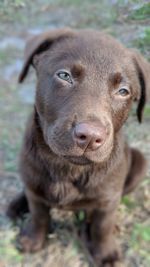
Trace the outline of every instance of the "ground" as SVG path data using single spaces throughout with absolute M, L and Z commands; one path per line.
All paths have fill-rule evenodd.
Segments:
M 0 125 L 0 182 L 1 186 L 0 191 L 0 267 L 26 267 L 30 266 L 37 267 L 85 267 L 94 266 L 91 258 L 84 245 L 79 239 L 77 234 L 79 226 L 82 220 L 83 215 L 82 212 L 77 222 L 71 213 L 67 213 L 53 211 L 53 223 L 54 233 L 49 235 L 49 240 L 45 249 L 35 255 L 23 254 L 19 253 L 15 246 L 15 237 L 19 228 L 13 226 L 5 216 L 5 211 L 9 202 L 22 187 L 18 172 L 18 160 L 21 143 L 27 117 L 32 107 L 34 96 L 34 85 L 35 77 L 32 70 L 30 76 L 23 85 L 18 85 L 17 80 L 23 61 L 23 51 L 26 40 L 32 35 L 43 31 L 44 30 L 66 26 L 70 26 L 74 28 L 79 28 L 90 27 L 106 31 L 119 39 L 128 47 L 136 47 L 150 60 L 150 1 L 124 0 L 119 0 L 101 1 L 95 0 L 91 1 L 71 0 L 38 0 L 34 1 L 24 0 L 0 0 L 0 6 L 0 106 L 1 110 Z M 139 125 L 135 117 L 135 106 L 125 127 L 126 134 L 129 141 L 132 145 L 139 148 L 143 151 L 149 162 L 147 175 L 137 190 L 129 196 L 124 197 L 118 211 L 118 215 L 116 226 L 118 239 L 122 246 L 124 252 L 125 266 L 130 267 L 150 267 L 150 222 L 149 218 L 150 206 L 149 190 L 150 186 L 150 107 L 149 102 L 146 108 L 142 125 Z

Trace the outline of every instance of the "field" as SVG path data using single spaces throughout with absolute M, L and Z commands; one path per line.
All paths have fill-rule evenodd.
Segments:
M 95 28 L 100 30 L 104 30 L 117 38 L 127 46 L 137 48 L 150 61 L 150 1 L 124 0 L 112 0 L 108 1 L 88 0 L 38 0 L 34 1 L 24 0 L 0 0 L 0 113 L 0 225 L 0 267 L 76 267 L 94 267 L 92 260 L 84 245 L 79 239 L 77 233 L 82 221 L 82 212 L 77 222 L 71 212 L 68 213 L 53 211 L 53 226 L 54 232 L 49 235 L 49 240 L 47 246 L 39 253 L 33 255 L 27 254 L 23 255 L 17 251 L 15 239 L 18 231 L 18 226 L 12 225 L 5 215 L 5 211 L 9 202 L 22 187 L 18 171 L 18 161 L 22 138 L 27 118 L 31 110 L 34 99 L 34 93 L 35 75 L 33 69 L 23 85 L 17 85 L 17 79 L 23 63 L 23 52 L 26 40 L 32 35 L 39 33 L 45 30 L 68 26 L 75 28 Z M 144 180 L 136 191 L 123 199 L 118 211 L 117 228 L 117 237 L 123 248 L 125 263 L 125 267 L 150 267 L 150 261 L 150 178 L 150 103 L 147 104 L 144 114 L 144 119 L 142 125 L 137 124 L 134 106 L 125 128 L 126 134 L 129 141 L 132 145 L 143 151 L 148 160 L 148 171 Z

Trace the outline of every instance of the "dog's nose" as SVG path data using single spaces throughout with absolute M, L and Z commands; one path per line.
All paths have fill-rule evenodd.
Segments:
M 104 142 L 106 139 L 106 130 L 104 126 L 100 124 L 101 125 L 96 125 L 89 123 L 80 123 L 76 125 L 74 129 L 73 136 L 74 140 L 79 147 L 85 150 L 85 149 L 94 150 L 98 149 Z

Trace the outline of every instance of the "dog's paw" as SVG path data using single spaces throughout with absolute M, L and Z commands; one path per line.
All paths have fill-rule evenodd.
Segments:
M 20 251 L 23 252 L 33 253 L 38 251 L 42 249 L 44 245 L 45 240 L 44 239 L 26 236 L 21 235 L 20 237 L 19 235 L 18 242 L 17 246 Z
M 115 243 L 108 244 L 108 243 L 100 246 L 99 250 L 96 249 L 96 251 L 93 255 L 95 261 L 97 266 L 100 267 L 121 267 L 122 265 L 121 261 L 122 259 L 122 255 L 120 250 Z
M 32 223 L 27 225 L 21 229 L 19 236 L 18 234 L 17 243 L 17 247 L 20 251 L 24 252 L 28 252 L 33 253 L 42 249 L 45 243 L 46 237 L 46 233 L 45 229 L 41 228 L 37 228 L 33 227 Z
M 101 262 L 99 266 L 100 267 L 121 267 L 121 254 L 119 250 L 115 250 L 111 252 L 111 253 L 104 257 L 102 257 Z

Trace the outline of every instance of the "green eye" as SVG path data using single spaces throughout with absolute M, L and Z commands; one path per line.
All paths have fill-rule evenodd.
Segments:
M 61 71 L 57 73 L 57 75 L 59 78 L 72 84 L 72 81 L 71 76 L 68 72 L 64 71 Z
M 119 90 L 119 94 L 122 96 L 126 96 L 130 94 L 129 93 L 128 89 L 124 88 L 122 88 Z

